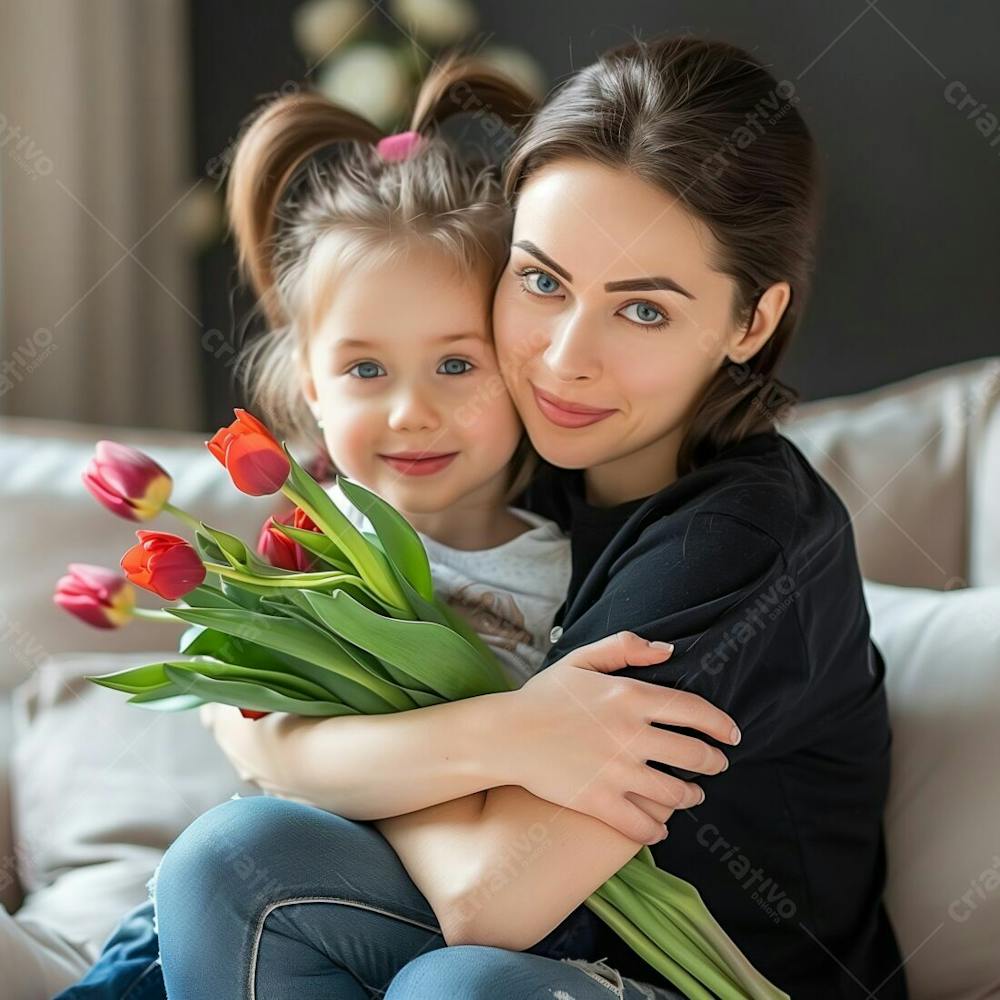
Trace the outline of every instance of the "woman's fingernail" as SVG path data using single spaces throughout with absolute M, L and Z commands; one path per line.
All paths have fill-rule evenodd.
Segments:
M 730 737 L 730 742 L 735 745 L 739 743 L 741 739 L 741 735 L 740 731 L 738 727 L 734 726 L 731 732 Z
M 672 652 L 674 648 L 674 644 L 673 643 L 658 641 L 649 641 L 649 646 L 656 648 L 662 648 L 668 652 Z

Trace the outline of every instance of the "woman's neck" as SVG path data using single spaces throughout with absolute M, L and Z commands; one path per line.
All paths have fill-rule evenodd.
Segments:
M 635 451 L 602 464 L 592 466 L 584 471 L 585 499 L 591 506 L 610 507 L 655 494 L 677 480 L 677 460 L 685 429 L 680 425 L 666 435 Z

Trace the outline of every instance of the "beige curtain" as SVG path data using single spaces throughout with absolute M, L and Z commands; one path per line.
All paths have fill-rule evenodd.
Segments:
M 193 428 L 200 425 L 199 359 L 200 325 L 195 314 L 193 269 L 180 224 L 183 204 L 197 185 L 191 169 L 186 22 L 184 0 L 5 0 L 0 5 L 0 287 L 0 412 L 133 426 Z

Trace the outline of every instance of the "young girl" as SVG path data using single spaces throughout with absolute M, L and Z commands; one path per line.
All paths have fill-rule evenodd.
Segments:
M 383 138 L 365 121 L 315 95 L 297 95 L 276 101 L 255 120 L 241 139 L 229 182 L 229 210 L 241 260 L 273 329 L 248 353 L 244 370 L 253 408 L 287 437 L 317 438 L 336 469 L 383 496 L 412 522 L 428 551 L 436 590 L 470 619 L 519 683 L 537 673 L 551 645 L 551 623 L 570 582 L 569 542 L 552 520 L 511 505 L 530 480 L 535 459 L 498 368 L 490 322 L 493 289 L 509 250 L 510 214 L 495 171 L 463 160 L 431 127 L 476 100 L 512 122 L 530 110 L 530 98 L 492 73 L 455 61 L 442 64 L 423 85 L 409 132 Z M 418 897 L 390 845 L 433 827 L 443 814 L 426 805 L 463 799 L 465 810 L 475 810 L 477 793 L 497 782 L 458 758 L 454 768 L 442 767 L 433 745 L 415 745 L 403 719 L 385 717 L 308 720 L 275 713 L 251 723 L 226 706 L 205 706 L 201 712 L 241 774 L 274 794 L 334 810 L 331 846 L 345 817 L 380 821 L 364 828 L 370 854 L 356 860 L 368 879 L 402 881 Z M 699 786 L 645 767 L 646 758 L 712 775 L 725 767 L 724 755 L 691 737 L 678 737 L 598 784 L 589 761 L 580 761 L 581 780 L 559 793 L 643 842 L 657 843 L 672 810 L 704 800 Z M 163 989 L 150 903 L 130 913 L 87 978 L 62 996 L 160 996 Z M 598 674 L 631 664 L 659 663 L 670 653 L 630 635 L 577 652 L 571 664 Z M 675 705 L 649 713 L 649 720 L 681 723 L 727 742 L 734 722 L 694 696 L 680 695 Z M 491 731 L 471 724 L 473 703 L 496 703 L 501 695 L 419 710 L 451 734 L 460 726 L 480 757 Z M 307 996 L 308 979 L 290 958 L 270 961 L 249 988 L 263 996 Z M 168 962 L 165 971 L 171 997 L 243 995 L 241 985 L 172 980 Z M 320 878 L 310 843 L 287 846 L 299 879 Z M 367 764 L 375 753 L 384 761 L 392 745 L 409 769 L 372 770 Z M 344 143 L 336 158 L 320 166 L 309 158 L 334 142 Z M 368 525 L 334 486 L 330 493 L 360 528 Z M 425 927 L 438 924 L 424 899 L 411 909 Z M 594 983 L 593 963 L 580 961 L 573 974 Z M 358 991 L 357 980 L 345 972 L 344 997 Z M 267 934 L 253 944 L 267 950 L 282 937 Z M 588 783 L 601 793 L 582 794 Z

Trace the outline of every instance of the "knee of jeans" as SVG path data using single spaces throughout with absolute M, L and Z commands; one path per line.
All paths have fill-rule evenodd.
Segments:
M 196 818 L 169 846 L 148 886 L 157 910 L 183 894 L 193 906 L 201 900 L 212 901 L 231 895 L 246 895 L 249 888 L 265 880 L 268 864 L 288 853 L 291 828 L 294 819 L 289 812 L 294 803 L 262 795 L 230 799 L 215 806 Z
M 462 997 L 468 1000 L 485 1000 L 507 995 L 504 988 L 505 973 L 522 955 L 505 949 L 478 945 L 454 945 L 424 953 L 407 963 L 393 978 L 383 1000 L 438 1000 L 442 997 Z

